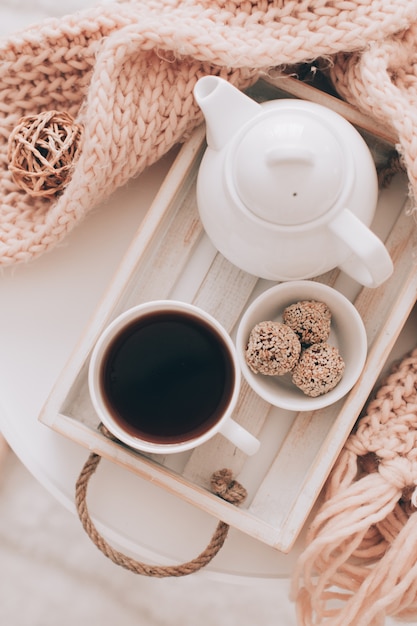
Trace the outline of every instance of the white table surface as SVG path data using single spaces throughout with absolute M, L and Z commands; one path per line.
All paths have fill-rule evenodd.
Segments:
M 88 454 L 87 450 L 58 434 L 37 420 L 43 404 L 107 286 L 163 178 L 172 160 L 170 155 L 144 173 L 141 177 L 115 193 L 110 200 L 93 211 L 69 236 L 61 245 L 30 263 L 1 269 L 0 278 L 1 305 L 0 310 L 0 428 L 12 448 L 32 474 L 61 502 L 70 510 L 74 512 L 74 488 L 77 477 Z M 103 459 L 90 485 L 88 501 L 90 510 L 100 529 L 108 539 L 138 558 L 164 564 L 180 562 L 195 557 L 206 545 L 217 523 L 214 518 L 133 474 Z M 301 543 L 287 556 L 236 530 L 232 529 L 224 547 L 205 571 L 209 574 L 235 581 L 276 579 L 290 574 Z M 391 211 L 391 205 L 399 206 L 404 200 L 404 185 L 396 184 L 383 195 L 377 214 Z M 397 345 L 400 354 L 413 346 L 408 331 Z
M 74 489 L 76 480 L 89 452 L 37 421 L 43 404 L 107 286 L 163 178 L 170 164 L 170 158 L 165 158 L 138 179 L 119 191 L 106 203 L 94 210 L 59 247 L 31 263 L 0 269 L 0 430 L 26 467 L 65 507 L 74 512 Z M 90 486 L 88 500 L 90 510 L 99 528 L 108 539 L 138 558 L 164 564 L 180 562 L 195 557 L 206 545 L 218 521 L 205 513 L 120 467 L 103 460 Z M 270 581 L 290 574 L 302 542 L 287 556 L 241 533 L 232 529 L 225 545 L 212 563 L 204 569 L 205 574 L 230 581 Z M 22 27 L 37 16 L 24 12 L 25 2 L 0 7 L 5 15 L 1 30 L 5 33 Z M 384 193 L 379 215 L 404 202 L 405 188 L 403 181 Z M 414 346 L 415 310 L 396 347 L 399 356 Z

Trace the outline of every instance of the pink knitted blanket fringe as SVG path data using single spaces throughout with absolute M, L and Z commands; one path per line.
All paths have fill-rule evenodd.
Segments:
M 101 5 L 58 19 L 50 19 L 0 42 L 0 264 L 6 265 L 31 260 L 58 244 L 91 210 L 115 190 L 156 161 L 175 144 L 185 139 L 202 118 L 191 94 L 196 80 L 206 73 L 220 74 L 242 89 L 271 69 L 325 57 L 332 66 L 332 75 L 344 96 L 396 129 L 414 189 L 416 184 L 415 144 L 411 127 L 415 115 L 414 34 L 417 21 L 417 0 L 127 0 Z M 31 198 L 14 183 L 8 170 L 7 145 L 9 136 L 21 117 L 55 109 L 68 112 L 85 127 L 83 141 L 69 181 L 62 193 L 52 198 Z
M 331 626 L 383 626 L 388 615 L 416 622 L 417 615 L 417 348 L 395 366 L 368 406 L 365 413 L 348 439 L 326 485 L 323 501 L 308 531 L 307 546 L 298 561 L 293 580 L 293 595 L 297 603 L 299 624 L 303 626 L 317 624 Z

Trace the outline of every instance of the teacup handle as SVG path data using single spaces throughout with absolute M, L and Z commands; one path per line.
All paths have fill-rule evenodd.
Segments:
M 345 208 L 327 225 L 331 231 L 350 248 L 354 256 L 343 263 L 339 264 L 340 269 L 364 286 L 373 288 L 377 287 L 390 277 L 393 271 L 393 264 L 390 256 L 383 242 L 353 213 L 349 209 Z
M 260 444 L 259 440 L 234 420 L 230 418 L 222 424 L 219 432 L 237 447 L 249 456 L 253 455 L 259 450 Z

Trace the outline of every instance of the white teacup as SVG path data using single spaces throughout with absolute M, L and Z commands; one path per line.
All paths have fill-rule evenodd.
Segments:
M 249 456 L 256 453 L 260 442 L 231 417 L 236 405 L 240 391 L 241 373 L 234 345 L 228 333 L 214 317 L 194 305 L 173 300 L 159 300 L 145 303 L 125 311 L 107 327 L 97 341 L 91 356 L 88 378 L 90 394 L 93 405 L 104 426 L 118 439 L 133 448 L 148 453 L 179 453 L 204 443 L 219 432 Z

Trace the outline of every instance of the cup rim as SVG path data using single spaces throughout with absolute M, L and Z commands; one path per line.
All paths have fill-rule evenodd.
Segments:
M 226 330 L 215 317 L 203 309 L 193 304 L 177 300 L 164 299 L 148 301 L 125 310 L 111 321 L 100 334 L 92 350 L 88 367 L 88 384 L 90 399 L 98 417 L 105 427 L 119 440 L 123 443 L 138 451 L 149 453 L 164 454 L 182 452 L 193 448 L 207 441 L 219 431 L 224 423 L 231 417 L 239 397 L 241 382 L 241 371 L 235 345 Z M 183 311 L 194 315 L 200 319 L 204 319 L 219 334 L 227 348 L 233 364 L 235 381 L 233 391 L 223 415 L 205 432 L 191 439 L 187 439 L 183 442 L 167 443 L 152 442 L 128 433 L 114 420 L 105 407 L 100 389 L 99 378 L 99 364 L 106 350 L 121 329 L 128 323 L 149 312 L 163 310 Z
M 258 395 L 271 404 L 279 408 L 299 412 L 321 409 L 335 403 L 347 394 L 358 380 L 364 367 L 367 355 L 367 339 L 366 330 L 362 319 L 354 304 L 340 292 L 334 288 L 317 281 L 305 280 L 281 282 L 266 290 L 251 303 L 243 314 L 238 326 L 236 336 L 236 348 L 243 376 L 248 384 Z M 261 311 L 268 311 L 268 304 L 282 310 L 287 305 L 301 300 L 320 299 L 325 300 L 332 312 L 333 317 L 337 314 L 337 324 L 344 324 L 355 337 L 355 359 L 349 359 L 349 367 L 345 372 L 340 382 L 331 391 L 316 397 L 310 397 L 304 394 L 293 385 L 290 392 L 278 385 L 274 388 L 270 379 L 275 378 L 277 382 L 279 377 L 270 377 L 253 373 L 248 366 L 245 359 L 245 348 L 250 331 L 258 322 L 266 321 L 259 318 Z

